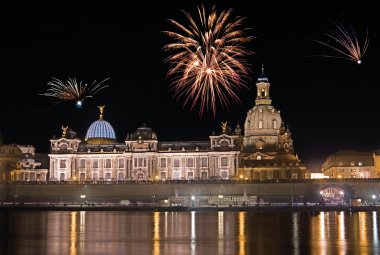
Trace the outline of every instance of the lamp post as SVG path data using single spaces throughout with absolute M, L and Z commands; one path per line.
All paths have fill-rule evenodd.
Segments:
M 83 204 L 83 201 L 85 201 L 86 195 L 85 194 L 81 194 L 80 196 L 81 202 L 81 208 Z
M 191 199 L 192 207 L 194 207 L 195 196 L 193 195 L 192 194 Z
M 218 195 L 218 204 L 220 207 L 221 203 L 222 205 L 223 195 Z

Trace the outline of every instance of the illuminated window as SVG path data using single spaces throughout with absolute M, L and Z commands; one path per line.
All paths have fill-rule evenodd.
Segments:
M 353 166 L 355 165 L 355 162 L 353 161 L 351 161 L 350 165 Z
M 85 159 L 81 159 L 80 162 L 80 168 L 85 168 Z
M 66 160 L 60 160 L 60 168 L 66 168 Z
M 194 159 L 192 158 L 188 158 L 187 161 L 187 167 L 194 167 Z
M 93 162 L 93 168 L 98 168 L 99 167 L 99 163 L 97 159 L 94 159 Z
M 208 165 L 208 158 L 202 158 L 201 161 L 201 167 L 207 167 Z
M 223 167 L 227 167 L 228 165 L 228 158 L 226 157 L 222 157 L 221 160 L 221 166 Z
M 161 158 L 160 161 L 160 165 L 163 169 L 164 168 L 168 165 L 167 164 L 166 158 Z
M 112 164 L 111 159 L 106 159 L 106 168 L 111 168 L 112 166 Z
M 363 164 L 360 160 L 358 163 L 359 166 L 362 166 Z
M 276 129 L 277 129 L 277 121 L 275 119 L 273 122 L 273 128 Z
M 262 158 L 259 154 L 257 157 L 257 160 L 261 160 Z
M 260 119 L 259 124 L 259 129 L 262 129 L 263 127 L 263 123 Z
M 119 159 L 118 162 L 119 168 L 125 168 L 125 160 L 123 159 Z

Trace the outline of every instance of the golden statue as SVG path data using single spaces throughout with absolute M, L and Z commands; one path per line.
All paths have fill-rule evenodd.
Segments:
M 227 132 L 227 120 L 226 122 L 222 122 L 222 127 L 221 125 L 222 129 L 222 132 L 225 133 Z
M 106 105 L 102 105 L 98 106 L 98 107 L 100 111 L 100 117 L 98 118 L 103 119 L 103 114 L 105 106 Z
M 66 136 L 67 131 L 68 127 L 67 125 L 66 127 L 62 126 L 62 137 L 65 138 Z

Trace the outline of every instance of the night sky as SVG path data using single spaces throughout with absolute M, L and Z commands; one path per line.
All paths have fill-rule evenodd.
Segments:
M 170 2 L 141 0 L 134 4 L 109 1 L 95 4 L 89 0 L 87 4 L 43 5 L 15 3 L 2 9 L 0 17 L 1 107 L 1 118 L 0 127 L 5 143 L 32 144 L 41 152 L 47 153 L 49 149 L 49 140 L 52 136 L 61 134 L 61 125 L 69 125 L 83 139 L 90 124 L 98 118 L 97 105 L 106 104 L 104 119 L 113 125 L 119 142 L 124 141 L 127 133 L 132 132 L 143 123 L 154 129 L 160 141 L 177 140 L 206 140 L 213 130 L 220 131 L 220 121 L 227 121 L 233 128 L 238 121 L 243 127 L 247 112 L 254 104 L 256 89 L 255 83 L 263 62 L 271 85 L 272 104 L 281 111 L 282 118 L 292 131 L 296 153 L 309 168 L 316 171 L 327 156 L 341 149 L 374 150 L 380 148 L 379 96 L 378 91 L 380 18 L 374 1 L 362 1 L 355 5 L 345 3 L 332 5 L 328 2 L 318 1 L 307 1 L 302 5 L 286 1 L 280 5 L 274 1 L 207 1 L 206 8 L 216 3 L 217 10 L 233 7 L 233 14 L 247 17 L 245 26 L 253 29 L 249 32 L 257 38 L 246 46 L 256 53 L 249 58 L 252 79 L 248 84 L 249 90 L 242 90 L 239 95 L 243 104 L 233 103 L 228 111 L 219 108 L 215 118 L 210 111 L 200 118 L 197 110 L 190 112 L 188 107 L 182 108 L 183 100 L 176 101 L 168 87 L 170 80 L 165 76 L 170 65 L 163 60 L 168 56 L 161 48 L 170 41 L 161 31 L 174 29 L 166 19 L 172 18 L 183 23 L 185 19 L 181 9 L 196 14 L 196 6 L 201 1 L 184 1 Z M 325 38 L 324 33 L 333 28 L 331 22 L 336 19 L 353 25 L 361 36 L 368 26 L 370 44 L 361 66 L 346 60 L 308 56 L 330 52 L 312 40 Z M 53 106 L 51 98 L 37 95 L 44 92 L 51 77 L 66 79 L 70 77 L 89 82 L 110 77 L 109 87 L 95 97 L 86 101 L 83 109 L 78 109 L 69 101 Z

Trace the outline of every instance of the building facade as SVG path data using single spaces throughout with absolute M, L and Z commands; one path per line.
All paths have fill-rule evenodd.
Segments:
M 43 167 L 41 162 L 46 155 L 35 153 L 35 148 L 30 145 L 27 146 L 12 144 L 7 145 L 5 144 L 0 146 L 0 183 L 4 183 L 8 181 L 46 181 L 47 179 L 48 169 Z
M 309 178 L 309 172 L 294 152 L 290 129 L 284 126 L 279 111 L 272 106 L 269 91 L 270 84 L 263 71 L 257 83 L 257 90 L 256 105 L 248 112 L 244 128 L 244 138 L 238 123 L 234 131 L 226 123 L 222 123 L 222 131 L 216 135 L 212 134 L 207 141 L 179 141 L 167 142 L 159 141 L 154 131 L 144 125 L 134 132 L 127 135 L 123 143 L 118 142 L 112 125 L 103 118 L 104 106 L 99 106 L 100 112 L 99 119 L 91 124 L 83 141 L 77 137 L 75 132 L 64 126 L 61 138 L 51 138 L 50 169 L 50 181 L 93 181 L 160 180 L 228 179 L 263 180 L 288 179 L 302 179 Z
M 326 159 L 322 165 L 321 171 L 325 176 L 329 176 L 331 178 L 340 178 L 344 179 L 351 178 L 378 178 L 376 171 L 375 165 L 376 157 L 376 153 L 372 152 L 361 152 L 353 150 L 341 150 L 336 153 L 331 155 Z
M 64 126 L 62 136 L 58 139 L 51 139 L 50 168 L 50 180 L 57 181 L 90 181 L 94 182 L 103 181 L 148 180 L 183 180 L 206 179 L 228 179 L 236 176 L 238 169 L 239 142 L 241 135 L 237 133 L 229 132 L 225 123 L 221 134 L 210 136 L 210 141 L 187 141 L 159 142 L 155 133 L 152 129 L 144 125 L 128 135 L 123 143 L 117 142 L 115 133 L 110 123 L 103 119 L 103 107 L 100 107 L 100 118 L 90 125 L 84 141 L 77 138 L 76 133 Z

